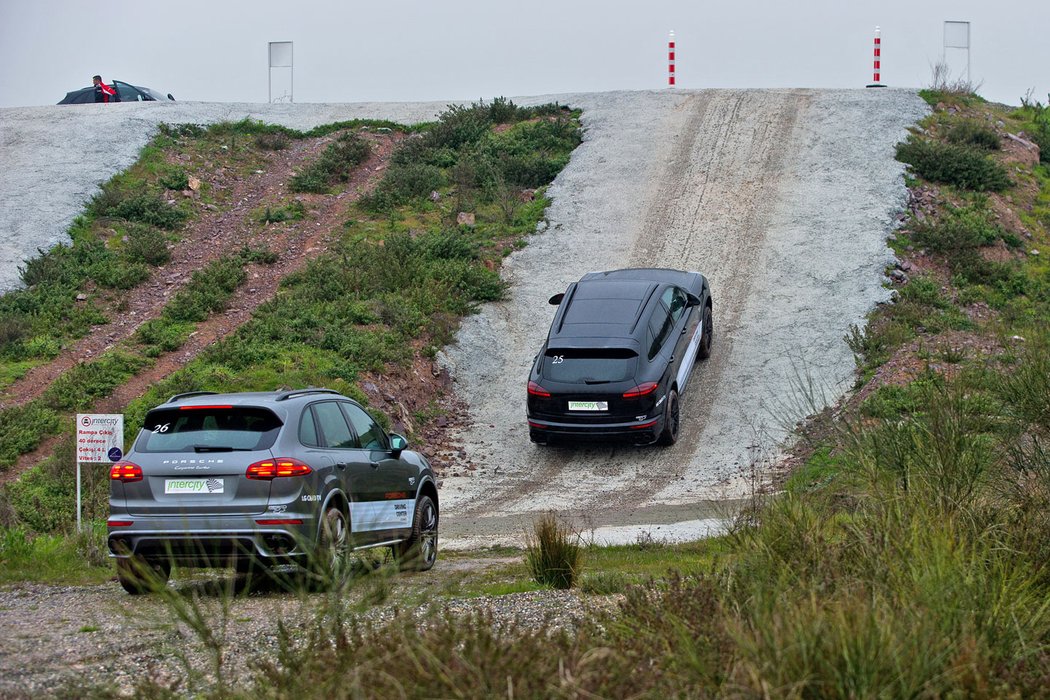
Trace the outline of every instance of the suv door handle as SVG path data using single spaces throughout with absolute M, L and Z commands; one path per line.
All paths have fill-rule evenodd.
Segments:
M 375 461 L 370 461 L 369 463 L 372 468 L 377 469 L 380 465 L 380 463 Z
M 348 464 L 344 463 L 336 463 L 334 466 L 340 470 L 345 470 Z

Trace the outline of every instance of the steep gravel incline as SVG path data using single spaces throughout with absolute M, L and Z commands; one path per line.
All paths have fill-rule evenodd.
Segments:
M 512 286 L 509 299 L 468 320 L 447 356 L 459 390 L 471 408 L 472 424 L 460 437 L 478 469 L 445 481 L 446 536 L 466 542 L 517 539 L 534 513 L 558 508 L 606 540 L 647 527 L 660 536 L 675 536 L 677 522 L 693 531 L 699 521 L 724 513 L 726 501 L 744 497 L 776 458 L 787 427 L 804 414 L 810 393 L 836 399 L 852 376 L 853 358 L 842 337 L 878 301 L 888 298 L 881 274 L 891 255 L 884 242 L 907 195 L 892 147 L 927 109 L 914 93 L 903 91 L 720 90 L 691 92 L 560 96 L 563 100 L 583 107 L 587 138 L 551 189 L 550 228 L 509 259 L 504 271 Z M 715 304 L 713 357 L 699 366 L 683 398 L 683 436 L 673 448 L 544 448 L 530 444 L 524 419 L 524 383 L 555 310 L 545 300 L 588 271 L 628 266 L 661 266 L 700 270 L 711 280 Z

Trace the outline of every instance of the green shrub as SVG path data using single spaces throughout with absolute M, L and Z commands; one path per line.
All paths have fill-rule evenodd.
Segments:
M 305 207 L 301 201 L 295 200 L 282 207 L 271 208 L 270 206 L 265 207 L 264 211 L 259 215 L 260 222 L 265 224 L 272 223 L 282 223 L 288 221 L 293 221 L 302 220 L 305 216 Z
M 89 205 L 89 212 L 98 217 L 121 218 L 126 220 L 150 225 L 163 229 L 172 230 L 180 226 L 187 217 L 186 213 L 155 195 L 147 194 L 126 195 L 115 188 L 104 186 L 102 192 L 95 197 Z
M 998 150 L 1000 146 L 1000 137 L 993 128 L 970 119 L 966 119 L 954 123 L 947 132 L 946 138 L 949 143 L 959 145 L 968 145 L 987 150 Z
M 118 386 L 137 373 L 147 363 L 142 357 L 119 351 L 109 351 L 94 361 L 77 364 L 56 379 L 42 395 L 41 400 L 49 407 L 58 411 L 82 410 L 91 406 L 95 399 L 107 396 Z
M 341 135 L 327 147 L 319 158 L 293 177 L 289 187 L 293 192 L 326 193 L 335 182 L 347 181 L 354 168 L 368 158 L 371 152 L 371 144 L 355 134 L 347 132 Z
M 289 145 L 289 138 L 286 134 L 278 132 L 262 133 L 256 135 L 255 140 L 256 146 L 264 150 L 277 151 L 286 149 Z
M 916 221 L 909 226 L 915 242 L 937 253 L 950 254 L 993 244 L 1003 233 L 1001 227 L 994 223 L 988 210 L 981 205 L 972 205 L 965 207 L 955 207 L 948 205 L 939 219 L 929 218 L 922 222 Z
M 0 411 L 0 468 L 6 468 L 12 465 L 19 456 L 37 447 L 43 437 L 54 433 L 59 428 L 59 415 L 51 408 L 39 401 L 31 401 L 25 404 Z
M 423 197 L 429 195 L 431 191 L 439 189 L 444 185 L 444 176 L 440 168 L 432 165 L 422 164 L 413 165 L 394 165 L 390 167 L 379 188 L 384 194 L 388 194 L 395 202 L 402 203 L 414 197 Z
M 580 579 L 579 586 L 581 592 L 594 595 L 609 595 L 622 593 L 628 588 L 629 582 L 627 576 L 621 572 L 611 571 L 603 571 L 584 574 Z
M 164 310 L 164 316 L 176 322 L 199 322 L 204 320 L 212 313 L 223 309 L 234 291 L 246 278 L 243 263 L 239 256 L 221 258 L 208 264 L 205 268 L 194 272 L 189 283 L 175 295 Z
M 552 513 L 545 513 L 534 524 L 533 534 L 528 538 L 526 549 L 526 559 L 533 578 L 538 583 L 558 589 L 568 589 L 573 587 L 582 572 L 582 549 L 579 535 Z
M 476 142 L 490 130 L 492 124 L 488 108 L 477 103 L 468 107 L 460 105 L 450 105 L 448 109 L 439 116 L 439 121 L 424 133 L 424 141 L 427 148 L 432 150 L 446 148 L 454 151 L 467 144 Z
M 167 236 L 159 230 L 150 226 L 134 224 L 128 226 L 127 233 L 127 241 L 124 248 L 125 258 L 132 263 L 141 262 L 154 267 L 163 265 L 170 261 L 171 257 Z
M 940 182 L 978 191 L 1001 191 L 1012 185 L 1003 167 L 978 150 L 971 147 L 937 142 L 910 135 L 906 141 L 897 145 L 896 154 L 897 160 L 911 165 L 917 175 L 931 181 Z
M 170 190 L 179 191 L 186 190 L 189 186 L 189 180 L 185 171 L 181 168 L 173 168 L 161 175 L 158 181 L 165 189 Z
M 996 387 L 1002 401 L 1010 413 L 1018 419 L 1025 430 L 1036 429 L 1046 437 L 1050 437 L 1050 331 L 1045 326 L 1033 330 L 1016 366 L 1008 369 L 998 380 Z
M 138 262 L 127 262 L 115 260 L 97 264 L 91 269 L 91 276 L 100 286 L 116 289 L 131 289 L 147 279 L 149 275 L 149 270 L 145 264 Z

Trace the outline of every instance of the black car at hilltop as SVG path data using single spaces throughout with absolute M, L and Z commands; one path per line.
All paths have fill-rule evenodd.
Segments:
M 589 273 L 549 300 L 558 307 L 546 341 L 536 357 L 527 387 L 527 417 L 531 441 L 543 444 L 564 440 L 623 441 L 639 444 L 673 444 L 678 438 L 680 419 L 679 395 L 685 388 L 697 359 L 706 359 L 712 351 L 712 297 L 707 279 L 698 272 L 648 268 Z
M 116 102 L 168 101 L 174 101 L 174 97 L 170 93 L 166 94 L 149 87 L 132 85 L 122 81 L 113 80 L 111 85 L 117 92 L 116 98 L 111 101 Z M 57 104 L 90 104 L 95 103 L 95 90 L 94 86 L 90 86 L 68 92 Z

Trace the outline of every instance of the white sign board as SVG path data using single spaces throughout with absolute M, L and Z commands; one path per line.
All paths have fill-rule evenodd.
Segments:
M 78 463 L 114 463 L 120 461 L 124 456 L 123 421 L 123 414 L 76 414 L 76 443 L 77 455 L 76 459 Z
M 271 68 L 278 67 L 292 67 L 293 63 L 293 42 L 269 42 L 269 65 Z
M 82 530 L 81 463 L 114 463 L 123 459 L 123 414 L 77 414 L 75 427 L 76 431 L 76 492 L 77 532 Z
M 970 48 L 970 22 L 966 21 L 944 21 L 944 48 L 957 48 L 966 49 Z

